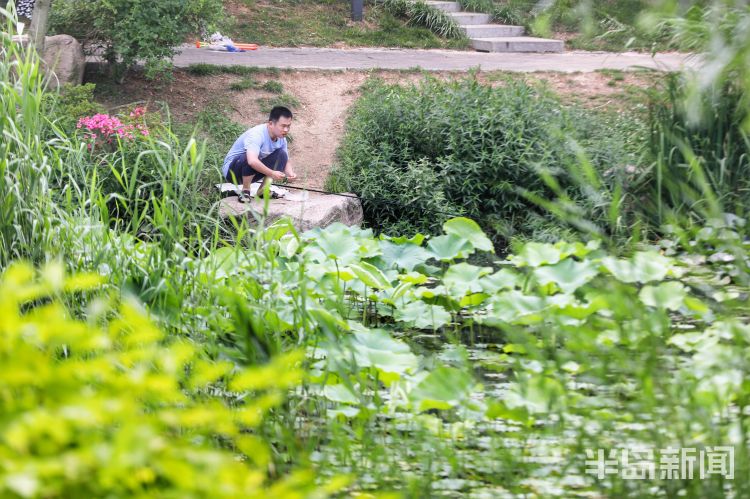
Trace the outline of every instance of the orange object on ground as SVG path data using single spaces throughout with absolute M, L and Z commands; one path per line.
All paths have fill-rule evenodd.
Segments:
M 248 50 L 257 50 L 259 45 L 255 44 L 235 43 L 230 45 L 237 49 Z M 199 48 L 206 46 L 208 47 L 213 46 L 224 46 L 220 43 L 215 43 L 215 44 L 207 42 L 196 41 L 196 47 Z

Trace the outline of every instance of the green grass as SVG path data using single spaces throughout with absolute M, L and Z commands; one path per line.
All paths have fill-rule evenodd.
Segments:
M 279 76 L 282 71 L 278 68 L 262 68 L 253 66 L 233 65 L 227 66 L 204 63 L 196 63 L 188 66 L 187 71 L 192 74 L 198 76 L 212 76 L 224 74 L 243 76 L 252 76 L 260 74 L 264 74 L 270 76 Z
M 264 90 L 277 94 L 282 94 L 284 90 L 281 82 L 270 80 L 262 84 L 261 87 Z
M 408 26 L 406 22 L 395 17 L 376 4 L 366 4 L 364 11 L 364 22 L 357 24 L 350 21 L 350 3 L 337 0 L 283 0 L 272 2 L 247 0 L 242 5 L 246 8 L 229 29 L 229 34 L 235 41 L 274 46 L 311 46 L 322 47 L 341 43 L 353 46 L 375 46 L 417 48 L 440 48 L 463 49 L 468 47 L 466 40 L 446 40 L 435 35 L 427 28 Z
M 262 112 L 266 113 L 270 112 L 273 107 L 278 106 L 284 106 L 294 110 L 294 108 L 300 105 L 300 101 L 295 96 L 288 94 L 282 94 L 267 98 L 259 98 L 257 101 Z
M 237 91 L 241 91 L 245 90 L 258 88 L 258 83 L 254 79 L 250 78 L 244 78 L 236 82 L 234 82 L 228 87 L 232 90 Z
M 598 71 L 598 72 L 605 76 L 609 77 L 614 81 L 625 81 L 625 75 L 622 70 L 614 69 L 602 69 Z

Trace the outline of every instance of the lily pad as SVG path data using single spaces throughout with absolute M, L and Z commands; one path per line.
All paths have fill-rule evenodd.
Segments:
M 392 286 L 388 279 L 383 272 L 372 264 L 363 261 L 358 264 L 352 264 L 348 267 L 367 287 L 378 289 L 390 289 Z
M 656 252 L 637 252 L 632 258 L 627 260 L 608 257 L 602 259 L 603 266 L 619 280 L 626 283 L 645 283 L 653 281 L 663 280 L 671 270 L 672 260 Z
M 538 282 L 543 285 L 554 283 L 565 293 L 572 293 L 581 286 L 585 284 L 599 273 L 595 265 L 589 261 L 576 262 L 572 258 L 568 258 L 556 264 L 541 266 L 534 269 L 534 274 Z
M 474 247 L 465 239 L 453 234 L 449 234 L 430 239 L 427 246 L 434 257 L 442 261 L 450 261 L 459 258 L 464 258 L 473 253 Z
M 682 306 L 687 295 L 687 288 L 680 282 L 673 281 L 661 283 L 656 286 L 646 286 L 640 291 L 639 296 L 640 300 L 646 305 L 661 309 L 677 310 Z
M 446 410 L 456 406 L 464 401 L 469 396 L 475 381 L 470 374 L 460 369 L 449 367 L 438 367 L 416 386 L 408 396 L 416 410 L 420 412 L 432 409 Z
M 463 262 L 450 266 L 444 275 L 443 282 L 447 289 L 453 291 L 452 295 L 458 299 L 469 293 L 477 293 L 483 290 L 481 284 L 478 282 L 480 278 L 488 274 L 493 270 L 489 267 L 479 267 Z
M 381 372 L 381 380 L 388 382 L 397 380 L 402 374 L 414 372 L 418 366 L 418 359 L 411 351 L 407 344 L 393 338 L 383 330 L 369 330 L 367 331 L 357 331 L 353 335 L 351 348 L 357 365 L 361 367 L 373 367 Z
M 484 233 L 478 224 L 473 220 L 463 217 L 458 217 L 449 220 L 444 223 L 443 228 L 445 233 L 455 235 L 468 241 L 473 247 L 482 251 L 494 252 L 494 248 L 491 241 Z
M 540 313 L 547 305 L 542 297 L 526 295 L 518 291 L 508 291 L 500 294 L 490 299 L 491 308 L 485 317 L 480 316 L 476 318 L 482 322 L 490 324 L 494 322 L 499 322 L 513 324 L 531 324 L 541 321 L 541 317 Z
M 381 241 L 380 244 L 382 252 L 382 257 L 388 267 L 393 267 L 412 271 L 416 265 L 422 263 L 432 256 L 430 252 L 423 248 L 414 244 L 395 244 L 389 241 Z
M 524 266 L 537 267 L 541 265 L 550 265 L 558 263 L 564 257 L 562 251 L 553 244 L 530 242 L 525 245 L 517 256 L 513 258 L 513 262 L 520 266 Z
M 394 318 L 399 321 L 404 322 L 419 329 L 436 329 L 449 323 L 451 319 L 450 314 L 442 307 L 435 305 L 429 305 L 420 300 L 417 300 L 397 309 Z
M 483 277 L 479 280 L 479 284 L 484 291 L 488 293 L 494 293 L 503 289 L 512 289 L 523 284 L 524 277 L 517 273 L 509 269 L 502 269 L 493 274 Z

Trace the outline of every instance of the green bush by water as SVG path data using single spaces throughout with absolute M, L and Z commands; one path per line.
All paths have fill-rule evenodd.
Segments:
M 744 126 L 748 118 L 747 105 L 747 90 L 734 80 L 692 96 L 687 82 L 678 75 L 672 75 L 662 88 L 653 92 L 651 106 L 649 147 L 654 159 L 654 167 L 648 181 L 643 187 L 651 204 L 651 212 L 658 215 L 658 224 L 670 218 L 695 217 L 704 221 L 709 210 L 706 197 L 713 197 L 728 211 L 740 214 L 746 213 L 750 202 L 750 139 Z
M 407 87 L 371 82 L 352 113 L 340 153 L 340 166 L 332 172 L 328 187 L 357 193 L 363 198 L 366 220 L 373 227 L 384 232 L 417 230 L 431 231 L 455 214 L 464 214 L 478 220 L 497 244 L 505 244 L 512 237 L 547 236 L 550 240 L 564 233 L 564 229 L 527 197 L 531 196 L 548 198 L 552 192 L 540 173 L 549 173 L 571 198 L 582 201 L 593 213 L 599 209 L 589 203 L 585 190 L 573 180 L 567 166 L 578 161 L 572 139 L 579 139 L 591 155 L 592 165 L 601 172 L 608 169 L 617 172 L 633 161 L 636 145 L 615 137 L 613 127 L 605 127 L 597 115 L 579 110 L 575 114 L 565 109 L 555 97 L 541 88 L 510 80 L 495 88 L 480 84 L 474 77 L 453 82 L 427 79 L 418 85 Z
M 288 388 L 302 382 L 301 353 L 292 353 L 263 368 L 238 370 L 232 363 L 212 363 L 195 343 L 166 336 L 134 302 L 109 303 L 101 293 L 87 322 L 74 319 L 63 301 L 84 293 L 95 293 L 105 280 L 97 274 L 66 275 L 61 263 L 52 263 L 38 273 L 27 264 L 15 263 L 0 273 L 0 308 L 3 312 L 0 348 L 2 385 L 0 454 L 8 456 L 0 467 L 0 494 L 4 497 L 126 497 L 143 494 L 178 497 L 288 497 L 292 494 L 311 494 L 317 489 L 311 474 L 299 473 L 276 483 L 269 482 L 265 470 L 270 460 L 270 448 L 250 433 L 262 423 L 263 414 L 279 406 Z M 255 395 L 232 408 L 205 394 L 220 384 L 240 392 L 252 387 Z M 217 435 L 225 442 L 220 446 L 215 443 Z

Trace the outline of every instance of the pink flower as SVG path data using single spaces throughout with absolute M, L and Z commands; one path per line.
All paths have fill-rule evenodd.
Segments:
M 137 118 L 141 117 L 146 113 L 146 109 L 144 107 L 138 106 L 134 108 L 130 115 L 131 118 Z
M 112 143 L 114 138 L 125 140 L 135 140 L 136 137 L 135 130 L 140 131 L 142 136 L 148 136 L 149 132 L 146 124 L 124 124 L 118 117 L 105 114 L 99 113 L 92 116 L 83 117 L 78 120 L 77 128 L 86 130 L 90 133 L 84 134 L 84 140 L 96 141 L 98 138 L 105 139 L 108 143 Z M 137 106 L 130 114 L 130 118 L 139 118 L 145 115 L 147 111 L 145 107 Z

